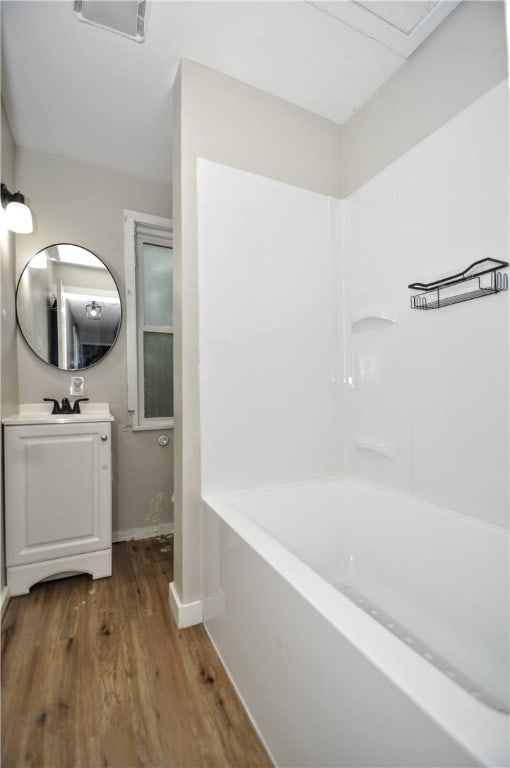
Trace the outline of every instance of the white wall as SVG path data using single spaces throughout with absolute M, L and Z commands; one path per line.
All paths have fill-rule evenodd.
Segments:
M 119 287 L 124 314 L 125 309 L 124 253 L 123 248 L 123 212 L 126 208 L 171 218 L 171 186 L 151 181 L 50 154 L 19 147 L 17 151 L 16 174 L 17 186 L 28 196 L 35 218 L 35 233 L 17 237 L 17 276 L 34 252 L 57 242 L 71 242 L 88 248 L 108 265 Z M 156 530 L 155 521 L 169 523 L 172 511 L 170 500 L 173 488 L 173 436 L 171 430 L 166 432 L 170 438 L 170 445 L 162 448 L 156 443 L 157 432 L 132 432 L 132 419 L 127 406 L 125 313 L 120 334 L 111 352 L 97 365 L 84 371 L 86 394 L 91 400 L 110 403 L 115 419 L 112 431 L 113 457 L 113 534 L 133 533 L 136 529 Z M 18 333 L 19 385 L 19 402 L 36 402 L 47 396 L 61 397 L 69 395 L 71 373 L 58 370 L 38 359 Z M 14 293 L 13 283 L 8 289 Z
M 340 421 L 339 402 L 340 358 L 339 294 L 334 280 L 335 256 L 340 254 L 339 203 L 326 196 L 199 159 L 198 167 L 199 329 L 202 494 L 319 477 L 339 471 Z
M 369 182 L 346 201 L 347 240 L 346 249 L 351 321 L 365 315 L 385 313 L 397 322 L 380 320 L 355 322 L 350 335 L 352 384 L 346 404 L 348 427 L 347 472 L 501 524 L 508 524 L 509 329 L 508 292 L 427 312 L 409 309 L 409 282 L 428 282 L 466 268 L 474 261 L 485 258 L 508 260 L 509 245 L 508 230 L 508 84 L 504 81 Z M 393 445 L 393 456 L 385 456 L 376 450 Z M 355 445 L 360 438 L 365 447 Z

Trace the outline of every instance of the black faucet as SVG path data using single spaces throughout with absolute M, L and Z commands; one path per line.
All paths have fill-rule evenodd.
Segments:
M 84 401 L 88 401 L 89 398 L 80 398 L 74 401 L 74 404 L 72 408 L 68 398 L 64 397 L 62 400 L 62 404 L 60 406 L 58 400 L 51 398 L 43 398 L 44 401 L 54 402 L 53 403 L 52 415 L 71 414 L 81 414 L 79 402 Z
M 59 414 L 62 412 L 61 411 L 58 400 L 57 400 L 53 398 L 46 398 L 46 397 L 42 400 L 53 402 L 53 405 L 52 414 Z
M 87 401 L 90 399 L 88 398 L 79 398 L 74 401 L 72 413 L 76 414 L 80 414 L 81 412 L 79 403 L 83 401 Z
M 60 411 L 61 414 L 72 414 L 73 412 L 68 398 L 64 397 L 62 400 Z

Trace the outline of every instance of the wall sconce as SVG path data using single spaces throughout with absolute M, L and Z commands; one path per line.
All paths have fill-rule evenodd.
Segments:
M 25 203 L 24 195 L 19 192 L 13 193 L 9 192 L 5 184 L 1 183 L 1 204 L 6 213 L 6 226 L 10 231 L 22 234 L 30 234 L 33 230 L 33 223 L 31 210 Z
M 100 319 L 101 315 L 103 304 L 97 302 L 93 300 L 85 306 L 86 312 L 86 317 L 89 319 Z

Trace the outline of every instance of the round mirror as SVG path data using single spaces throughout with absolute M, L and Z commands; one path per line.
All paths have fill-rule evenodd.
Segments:
M 107 267 L 97 256 L 87 249 L 73 244 L 59 243 L 40 250 L 30 260 L 21 274 L 16 293 L 16 308 L 18 325 L 26 341 L 36 355 L 46 362 L 63 370 L 81 370 L 96 364 L 107 354 L 117 339 L 121 322 L 121 303 L 117 286 Z

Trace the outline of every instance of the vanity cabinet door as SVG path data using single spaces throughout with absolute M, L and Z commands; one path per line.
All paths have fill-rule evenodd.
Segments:
M 6 566 L 13 566 L 95 551 L 111 547 L 111 435 L 109 422 L 94 423 L 6 426 L 5 431 L 6 479 Z

